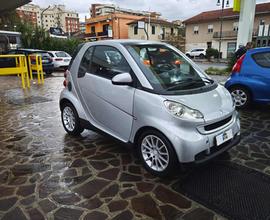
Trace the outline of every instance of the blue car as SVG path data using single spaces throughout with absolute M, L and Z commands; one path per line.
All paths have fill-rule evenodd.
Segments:
M 251 102 L 257 103 L 266 104 L 270 103 L 270 47 L 265 47 L 263 48 L 259 48 L 248 50 L 242 57 L 238 59 L 232 70 L 231 75 L 225 84 L 225 87 L 229 90 L 231 94 L 234 99 L 236 107 L 240 108 L 244 108 L 248 106 Z

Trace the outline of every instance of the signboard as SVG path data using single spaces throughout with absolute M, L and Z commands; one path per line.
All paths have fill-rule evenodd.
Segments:
M 241 0 L 234 0 L 233 7 L 233 11 L 236 12 L 240 12 L 241 6 Z
M 49 34 L 60 36 L 65 36 L 65 34 L 63 30 L 61 29 L 63 28 L 58 28 L 50 27 L 49 32 L 51 33 Z
M 259 37 L 263 36 L 263 33 L 264 25 L 259 25 L 259 30 L 258 35 Z
M 112 27 L 110 25 L 108 28 L 108 37 L 113 37 Z
M 138 21 L 138 29 L 144 29 L 145 27 L 145 22 L 143 21 Z
M 112 31 L 112 30 L 108 30 L 108 37 L 113 37 L 112 34 L 113 36 Z

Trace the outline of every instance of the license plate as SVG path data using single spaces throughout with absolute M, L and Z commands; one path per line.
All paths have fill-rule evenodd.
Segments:
M 64 62 L 68 62 L 70 60 L 68 59 L 64 59 Z
M 233 138 L 233 136 L 232 129 L 228 130 L 221 134 L 216 136 L 216 140 L 217 146 L 218 146 Z

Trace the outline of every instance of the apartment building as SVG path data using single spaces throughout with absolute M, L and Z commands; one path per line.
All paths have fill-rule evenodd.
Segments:
M 26 22 L 30 22 L 31 23 L 35 26 L 39 26 L 41 25 L 41 21 L 40 14 L 41 10 L 39 6 L 31 3 L 30 3 L 16 9 L 16 11 L 19 17 Z
M 230 57 L 232 53 L 236 50 L 237 37 L 238 29 L 239 13 L 233 12 L 232 8 L 227 8 L 229 9 L 224 9 L 223 16 L 223 28 L 222 35 L 220 34 L 220 30 L 221 10 L 216 10 L 203 12 L 188 19 L 183 22 L 186 27 L 186 51 L 196 48 L 207 48 L 211 47 L 217 49 L 219 48 L 219 42 L 221 36 L 221 46 L 222 58 L 226 58 Z M 255 41 L 258 35 L 258 28 L 260 24 L 270 24 L 270 3 L 256 4 L 256 10 L 254 23 L 253 40 Z
M 37 5 L 33 4 L 27 4 L 23 6 L 18 8 L 17 7 L 17 12 L 20 18 L 26 21 L 26 22 L 30 22 L 34 25 L 41 26 L 48 30 L 51 28 L 63 28 L 61 29 L 65 32 L 70 33 L 76 32 L 80 30 L 79 20 L 79 16 L 77 12 L 69 10 L 66 9 L 64 5 L 55 5 L 49 6 L 46 8 L 41 8 Z
M 81 33 L 85 33 L 86 29 L 86 23 L 85 22 L 81 22 L 79 23 L 80 27 L 80 31 Z
M 43 21 L 43 24 L 42 24 L 45 29 L 49 29 L 51 27 L 55 27 L 62 28 L 63 31 L 67 33 L 71 33 L 79 31 L 80 27 L 79 26 L 79 17 L 78 13 L 74 11 L 66 10 L 65 6 L 63 5 L 55 5 L 51 6 L 47 9 L 42 12 L 44 12 L 42 17 Z
M 176 35 L 178 34 L 178 30 L 179 28 L 177 24 L 160 19 L 156 19 L 142 18 L 142 19 L 132 21 L 132 22 L 128 23 L 129 27 L 128 32 L 128 36 L 131 40 L 132 39 L 146 40 L 148 34 L 149 40 L 158 41 L 163 41 L 170 36 Z M 138 26 L 138 22 L 141 22 L 140 21 L 144 22 L 145 26 L 145 29 L 139 29 Z
M 185 44 L 185 40 L 181 33 L 181 29 L 183 28 L 180 21 L 171 22 L 161 19 L 142 18 L 142 19 L 132 21 L 132 22 L 128 23 L 129 28 L 128 29 L 128 35 L 129 39 L 133 39 L 144 40 L 148 39 L 153 41 L 157 41 L 166 42 L 171 44 L 175 46 L 181 50 L 184 51 Z M 143 29 L 138 28 L 138 22 L 143 22 L 145 28 Z
M 125 14 L 137 16 L 149 16 L 150 13 L 152 17 L 158 17 L 162 14 L 155 12 L 143 11 L 135 10 L 131 9 L 121 8 L 113 4 L 92 4 L 90 10 L 90 15 L 93 19 L 94 18 L 98 16 L 102 16 L 109 15 L 113 13 L 121 14 Z
M 86 19 L 85 24 L 86 22 L 86 29 L 85 31 L 87 40 L 92 40 L 92 41 L 96 40 L 107 39 L 127 39 L 128 37 L 128 23 L 133 21 L 142 18 L 141 16 L 132 15 L 120 13 L 112 13 L 108 15 L 97 16 L 93 18 Z

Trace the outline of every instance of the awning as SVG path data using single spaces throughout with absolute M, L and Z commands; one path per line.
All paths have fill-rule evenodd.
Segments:
M 0 0 L 0 5 L 1 5 L 0 9 L 0 13 L 6 12 L 16 9 L 16 8 L 26 4 L 32 1 L 33 0 L 8 0 L 10 1 L 4 0 Z

